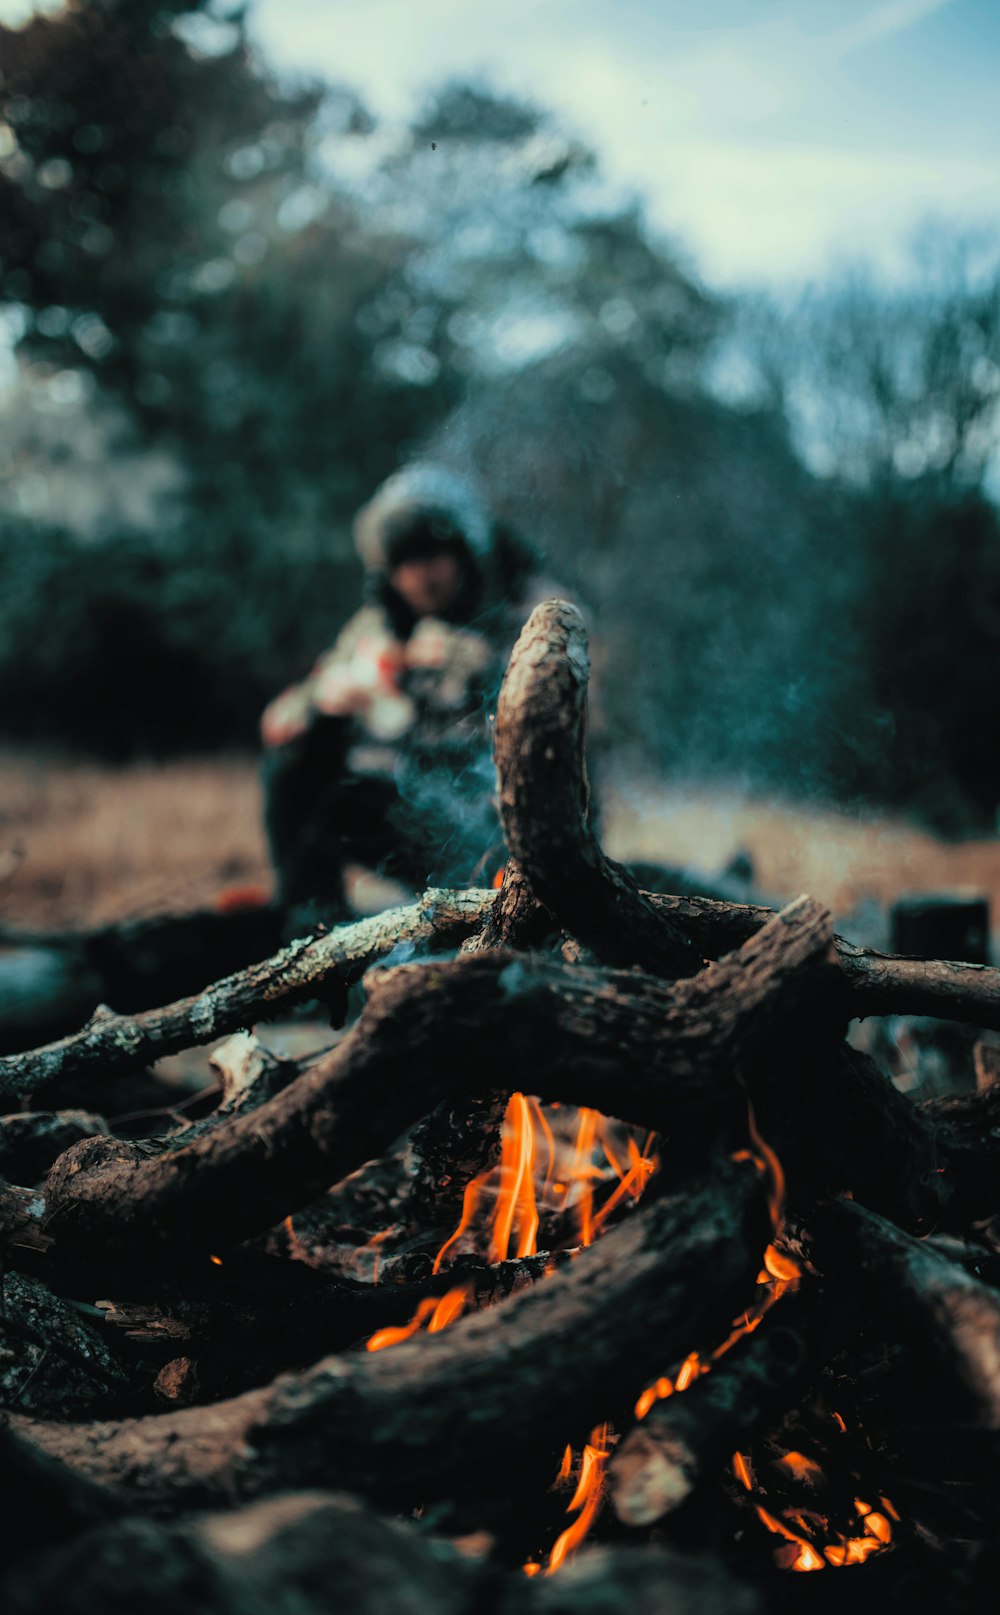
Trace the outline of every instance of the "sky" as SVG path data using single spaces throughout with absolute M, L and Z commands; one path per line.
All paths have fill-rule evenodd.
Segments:
M 975 228 L 1000 222 L 1000 12 L 996 0 L 628 0 L 251 0 L 251 31 L 276 66 L 352 83 L 382 119 L 403 120 L 433 85 L 454 74 L 485 73 L 502 89 L 527 95 L 558 112 L 599 154 L 608 179 L 644 197 L 654 224 L 677 241 L 709 283 L 723 288 L 798 283 L 863 258 L 893 277 L 905 272 L 907 243 L 921 220 L 938 215 Z

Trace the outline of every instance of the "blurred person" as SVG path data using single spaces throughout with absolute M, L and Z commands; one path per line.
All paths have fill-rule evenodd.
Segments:
M 274 698 L 263 714 L 265 821 L 280 902 L 294 928 L 345 918 L 344 866 L 357 863 L 418 890 L 428 883 L 457 884 L 489 879 L 505 858 L 495 802 L 490 721 L 510 650 L 533 605 L 560 592 L 539 575 L 534 552 L 489 512 L 469 482 L 433 464 L 416 464 L 391 476 L 354 519 L 355 542 L 366 571 L 366 600 L 305 679 Z

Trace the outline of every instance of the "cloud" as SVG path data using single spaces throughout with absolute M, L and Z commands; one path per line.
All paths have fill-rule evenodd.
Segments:
M 929 16 L 949 5 L 955 0 L 889 0 L 889 3 L 877 6 L 849 26 L 835 31 L 827 37 L 827 45 L 832 47 L 835 59 L 840 60 L 849 54 L 909 29 Z

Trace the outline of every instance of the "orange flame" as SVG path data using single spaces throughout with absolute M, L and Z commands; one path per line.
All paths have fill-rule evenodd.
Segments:
M 436 1275 L 440 1272 L 444 1257 L 471 1225 L 482 1188 L 489 1173 L 485 1172 L 469 1181 L 464 1191 L 461 1218 L 454 1232 L 438 1251 L 432 1267 L 432 1275 Z
M 513 1093 L 504 1120 L 512 1125 L 504 1127 L 501 1157 L 501 1173 L 500 1188 L 494 1220 L 491 1258 L 495 1261 L 506 1260 L 515 1222 L 518 1228 L 517 1257 L 523 1257 L 537 1252 L 536 1239 L 539 1222 L 534 1190 L 534 1175 L 535 1142 L 530 1108 L 523 1093 Z
M 746 1490 L 751 1491 L 753 1487 L 753 1481 L 748 1459 L 738 1452 L 733 1453 L 732 1464 L 733 1472 Z
M 431 1296 L 422 1298 L 408 1324 L 397 1326 L 390 1326 L 375 1332 L 366 1343 L 366 1350 L 370 1352 L 378 1351 L 400 1343 L 412 1337 L 426 1323 L 428 1333 L 439 1332 L 460 1315 L 473 1294 L 473 1286 L 461 1285 L 453 1288 L 440 1297 Z
M 580 1241 L 585 1248 L 592 1243 L 593 1235 L 592 1211 L 593 1207 L 593 1180 L 594 1170 L 592 1162 L 597 1123 L 598 1112 L 585 1107 L 580 1109 L 574 1160 L 570 1178 L 583 1184 L 583 1190 L 578 1203 Z
M 674 1380 L 662 1376 L 643 1391 L 635 1404 L 635 1418 L 643 1419 L 656 1401 L 676 1392 L 682 1392 L 699 1376 L 709 1372 L 712 1364 L 727 1353 L 736 1342 L 758 1327 L 763 1317 L 783 1294 L 797 1287 L 801 1274 L 798 1262 L 771 1242 L 763 1253 L 763 1267 L 757 1277 L 758 1284 L 768 1287 L 766 1295 L 733 1324 L 730 1334 L 711 1351 L 709 1362 L 703 1362 L 697 1352 L 690 1353 Z M 748 1100 L 748 1127 L 755 1149 L 737 1151 L 731 1158 L 735 1161 L 753 1161 L 760 1172 L 767 1176 L 769 1212 L 775 1234 L 780 1234 L 784 1195 L 784 1173 L 777 1156 L 761 1137 L 755 1123 L 752 1106 Z
M 366 1351 L 373 1352 L 381 1350 L 409 1339 L 434 1312 L 439 1303 L 439 1297 L 424 1297 L 419 1303 L 413 1317 L 406 1325 L 386 1327 L 374 1333 L 366 1343 Z
M 567 1509 L 567 1513 L 579 1512 L 576 1520 L 562 1532 L 551 1549 L 545 1573 L 552 1574 L 583 1541 L 603 1506 L 606 1466 L 611 1450 L 611 1426 L 606 1423 L 594 1428 L 583 1450 L 577 1487 Z
M 461 1315 L 472 1292 L 470 1285 L 460 1285 L 450 1290 L 439 1300 L 430 1317 L 428 1325 L 428 1333 L 438 1332 Z
M 641 1150 L 631 1133 L 614 1138 L 614 1124 L 597 1111 L 585 1108 L 578 1110 L 573 1144 L 562 1128 L 559 1143 L 537 1099 L 513 1092 L 504 1117 L 499 1169 L 489 1168 L 466 1185 L 459 1224 L 437 1252 L 432 1272 L 439 1275 L 459 1240 L 473 1227 L 487 1185 L 496 1183 L 496 1199 L 490 1222 L 490 1260 L 505 1261 L 512 1247 L 518 1258 L 537 1254 L 540 1199 L 555 1211 L 560 1202 L 545 1197 L 561 1196 L 577 1215 L 580 1243 L 588 1246 L 626 1199 L 637 1200 L 660 1163 L 654 1151 L 655 1134 L 648 1132 Z M 557 1539 L 543 1569 L 553 1574 L 585 1538 L 603 1506 L 606 1465 L 611 1452 L 612 1428 L 606 1424 L 596 1426 L 582 1452 L 574 1492 L 566 1511 L 577 1516 Z M 458 1285 L 439 1298 L 423 1298 L 408 1324 L 378 1330 L 366 1343 L 367 1351 L 378 1351 L 407 1340 L 424 1327 L 429 1334 L 444 1329 L 463 1313 L 474 1292 L 471 1285 Z M 594 1163 L 599 1148 L 618 1181 L 598 1211 L 594 1208 L 595 1185 L 609 1180 L 606 1165 Z M 709 1369 L 693 1352 L 678 1371 L 678 1390 Z M 573 1450 L 567 1445 L 554 1484 L 567 1485 L 573 1476 Z M 675 1386 L 666 1379 L 658 1381 L 653 1394 L 669 1395 Z M 543 1564 L 531 1560 L 522 1567 L 527 1576 L 539 1575 Z M 544 1179 L 536 1186 L 542 1143 L 546 1152 Z
M 541 1206 L 558 1209 L 551 1196 L 566 1197 L 562 1204 L 574 1207 L 581 1245 L 589 1245 L 626 1198 L 636 1201 L 659 1166 L 654 1133 L 648 1133 L 641 1151 L 632 1135 L 626 1135 L 624 1154 L 612 1131 L 619 1126 L 592 1108 L 578 1111 L 574 1143 L 558 1142 L 539 1100 L 516 1091 L 510 1098 L 504 1117 L 499 1167 L 487 1169 L 467 1184 L 459 1224 L 438 1251 L 432 1268 L 435 1275 L 448 1265 L 447 1256 L 475 1223 L 485 1191 L 496 1192 L 491 1219 L 490 1260 L 536 1255 Z M 594 1164 L 599 1149 L 619 1180 L 599 1210 L 594 1210 L 595 1185 L 607 1178 L 607 1167 Z M 543 1147 L 545 1154 L 544 1176 L 539 1165 Z

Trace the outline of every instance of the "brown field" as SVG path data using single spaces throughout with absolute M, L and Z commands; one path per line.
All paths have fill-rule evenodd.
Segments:
M 0 759 L 0 918 L 9 926 L 50 928 L 95 925 L 124 917 L 203 906 L 229 885 L 248 883 L 270 885 L 255 765 L 247 760 L 211 759 L 113 769 L 8 754 Z
M 97 924 L 129 915 L 193 908 L 212 901 L 225 888 L 246 883 L 269 885 L 255 764 L 247 759 L 194 760 L 116 769 L 9 754 L 0 758 L 0 917 L 8 926 L 48 928 Z M 622 792 L 610 801 L 605 812 L 605 841 L 611 853 L 718 870 L 739 846 L 752 852 L 760 890 L 780 899 L 808 890 L 844 914 L 869 895 L 884 904 L 901 891 L 973 887 L 991 897 L 994 916 L 1000 913 L 1000 840 L 945 844 L 898 819 L 861 819 L 764 800 L 740 800 L 718 793 L 658 789 Z

